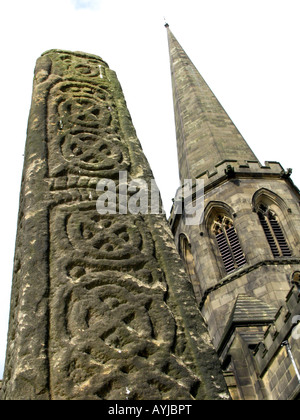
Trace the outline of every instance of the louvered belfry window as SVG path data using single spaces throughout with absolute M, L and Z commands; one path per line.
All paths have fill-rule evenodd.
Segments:
M 288 245 L 281 227 L 278 221 L 276 214 L 270 209 L 266 205 L 261 204 L 259 208 L 258 215 L 270 247 L 272 251 L 274 257 L 288 257 L 292 256 L 291 250 Z
M 247 263 L 245 256 L 241 247 L 240 242 L 238 236 L 234 227 L 233 221 L 228 217 L 223 215 L 218 215 L 213 224 L 213 232 L 215 236 L 224 265 L 226 272 L 230 273 L 243 266 Z

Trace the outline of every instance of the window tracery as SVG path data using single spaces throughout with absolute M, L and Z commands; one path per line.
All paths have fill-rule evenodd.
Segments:
M 282 229 L 279 222 L 278 218 L 275 212 L 266 205 L 264 204 L 260 204 L 258 212 L 259 219 L 274 257 L 288 257 L 292 256 L 292 254 Z
M 212 229 L 213 233 L 215 236 L 219 249 L 224 265 L 225 269 L 228 274 L 245 265 L 247 262 L 244 254 L 236 231 L 232 220 L 228 216 L 224 215 L 217 215 L 213 222 Z

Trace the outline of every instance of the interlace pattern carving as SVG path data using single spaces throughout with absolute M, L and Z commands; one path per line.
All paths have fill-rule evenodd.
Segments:
M 36 67 L 33 99 L 29 124 L 18 234 L 14 285 L 12 294 L 14 305 L 12 312 L 6 372 L 2 392 L 6 399 L 180 399 L 205 398 L 209 395 L 218 395 L 221 387 L 212 385 L 210 369 L 203 360 L 203 375 L 208 377 L 208 387 L 204 386 L 200 355 L 208 354 L 216 366 L 212 348 L 200 338 L 206 333 L 189 283 L 176 252 L 164 215 L 99 215 L 96 209 L 97 194 L 96 183 L 103 178 L 118 180 L 119 171 L 127 171 L 128 181 L 138 176 L 149 181 L 152 175 L 135 134 L 122 92 L 115 75 L 98 56 L 54 50 L 46 53 L 39 59 Z M 184 318 L 183 300 L 193 321 L 194 334 L 189 334 L 185 325 L 192 325 Z
M 198 388 L 199 380 L 175 355 L 176 339 L 176 321 L 166 302 L 167 286 L 164 275 L 155 256 L 155 245 L 146 222 L 141 216 L 123 215 L 101 216 L 97 213 L 94 200 L 77 204 L 70 203 L 55 206 L 50 214 L 50 237 L 51 245 L 50 286 L 51 290 L 49 351 L 50 355 L 50 373 L 53 398 L 67 398 L 118 399 L 177 398 L 192 398 Z M 130 170 L 129 151 L 121 129 L 114 99 L 110 89 L 104 66 L 93 60 L 74 65 L 74 56 L 57 57 L 67 66 L 66 80 L 60 81 L 51 88 L 48 99 L 48 135 L 49 177 L 56 178 L 78 176 L 77 188 L 84 177 L 107 177 L 113 180 L 121 170 Z M 80 80 L 72 80 L 77 73 Z

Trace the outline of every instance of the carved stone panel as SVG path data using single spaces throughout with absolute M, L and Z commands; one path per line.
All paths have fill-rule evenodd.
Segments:
M 116 183 L 116 191 L 120 192 L 119 172 L 127 173 L 128 181 L 139 177 L 151 185 L 152 174 L 133 127 L 120 86 L 114 73 L 101 58 L 91 55 L 54 50 L 44 54 L 37 62 L 31 111 L 29 121 L 21 196 L 7 356 L 2 392 L 2 399 L 210 399 L 226 398 L 226 388 L 214 350 L 209 342 L 207 332 L 194 298 L 191 285 L 185 273 L 163 214 L 98 214 L 96 185 L 103 177 Z

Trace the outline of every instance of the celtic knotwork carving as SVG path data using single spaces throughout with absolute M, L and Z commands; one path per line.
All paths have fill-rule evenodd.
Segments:
M 119 215 L 116 217 L 112 215 L 101 216 L 96 212 L 95 203 L 88 202 L 80 205 L 60 206 L 53 211 L 53 217 L 51 223 L 55 232 L 59 232 L 59 243 L 65 251 L 76 252 L 80 255 L 86 255 L 90 261 L 94 260 L 96 261 L 103 260 L 102 265 L 104 266 L 106 260 L 111 261 L 119 261 L 118 267 L 129 265 L 140 266 L 140 267 L 148 261 L 154 253 L 154 245 L 152 240 L 148 234 L 143 230 L 143 220 L 141 216 L 134 216 L 130 217 Z
M 51 328 L 55 331 L 59 331 L 60 336 L 56 336 L 56 344 L 51 347 L 52 360 L 59 360 L 61 372 L 55 373 L 57 393 L 62 399 L 66 388 L 76 395 L 78 385 L 90 396 L 97 398 L 124 398 L 126 388 L 130 390 L 132 398 L 147 398 L 147 393 L 160 398 L 167 395 L 171 398 L 179 393 L 184 398 L 190 398 L 192 389 L 197 381 L 190 371 L 178 361 L 172 350 L 176 343 L 176 325 L 172 314 L 165 301 L 167 288 L 163 274 L 155 257 L 155 244 L 144 220 L 139 216 L 100 216 L 88 202 L 78 205 L 63 205 L 54 208 L 51 213 L 52 248 L 51 257 Z M 176 376 L 183 378 L 182 385 L 178 388 Z M 148 373 L 146 385 L 144 371 Z M 149 376 L 149 368 L 154 374 Z M 54 362 L 51 369 L 55 369 Z
M 206 369 L 206 356 L 211 356 L 211 348 L 201 338 L 203 328 L 188 280 L 184 275 L 166 221 L 161 214 L 126 214 L 127 207 L 143 199 L 135 191 L 150 193 L 143 183 L 126 188 L 129 181 L 150 181 L 151 172 L 135 134 L 122 91 L 115 74 L 101 59 L 90 55 L 52 50 L 43 55 L 36 65 L 32 106 L 30 113 L 21 200 L 18 240 L 19 249 L 16 255 L 9 338 L 10 342 L 2 394 L 8 399 L 188 399 L 218 395 L 220 391 L 216 384 L 213 394 L 202 385 L 202 378 L 211 377 L 211 362 Z M 99 203 L 104 203 L 109 183 L 114 184 L 117 196 L 115 214 L 99 211 Z M 114 205 L 107 200 L 107 207 Z
M 102 79 L 105 75 L 105 66 L 102 64 L 106 64 L 98 58 L 93 59 L 90 55 L 89 59 L 86 55 L 82 56 L 80 53 L 74 54 L 70 54 L 67 52 L 65 53 L 58 54 L 55 56 L 57 57 L 53 56 L 54 65 L 58 63 L 58 68 L 64 70 L 63 74 L 68 76 L 68 73 L 71 77 L 90 78 L 100 78 Z
M 57 310 L 51 324 L 55 331 L 60 331 L 61 335 L 56 342 L 57 346 L 52 348 L 52 360 L 60 360 L 60 372 L 55 372 L 56 383 L 52 385 L 56 390 L 57 396 L 63 398 L 65 389 L 75 397 L 79 386 L 83 392 L 83 399 L 85 394 L 103 399 L 136 398 L 144 399 L 154 394 L 158 400 L 163 396 L 173 398 L 180 393 L 182 398 L 190 398 L 192 389 L 197 384 L 197 380 L 186 367 L 181 364 L 171 350 L 175 342 L 176 328 L 173 317 L 165 302 L 162 290 L 143 288 L 133 276 L 114 272 L 107 272 L 96 275 L 86 275 L 81 278 L 81 283 L 75 286 L 65 285 L 59 287 L 53 297 Z M 182 380 L 180 387 L 176 381 L 180 376 Z M 126 390 L 131 392 L 126 396 Z M 153 372 L 149 376 L 149 370 Z
M 57 118 L 59 118 L 59 127 L 62 131 L 65 125 L 66 127 L 77 125 L 93 130 L 95 129 L 104 128 L 108 132 L 107 127 L 110 127 L 112 119 L 111 107 L 107 106 L 105 102 L 96 98 L 92 98 L 85 94 L 85 92 L 81 92 L 81 96 L 73 95 L 69 97 L 66 95 L 60 98 L 60 101 L 57 107 Z
M 122 141 L 119 132 L 119 124 L 118 117 L 111 94 L 104 87 L 89 83 L 76 81 L 65 81 L 57 84 L 51 89 L 48 101 L 49 107 L 48 139 L 49 161 L 49 168 L 50 176 L 56 176 L 66 173 L 85 175 L 96 175 L 104 177 L 115 177 L 119 171 L 129 169 L 129 158 L 126 145 Z
M 61 102 L 60 98 L 64 95 L 69 98 L 84 98 L 97 101 L 112 101 L 112 96 L 109 92 L 108 86 L 101 84 L 101 85 L 93 83 L 90 81 L 67 80 L 58 83 L 54 88 L 55 90 L 52 92 L 57 94 L 57 98 L 56 103 L 57 105 L 56 110 L 62 112 L 66 111 L 64 105 L 58 109 L 58 106 Z M 67 108 L 68 106 L 71 104 L 67 104 Z M 67 111 L 71 111 L 68 108 Z
M 60 142 L 62 155 L 66 161 L 71 162 L 74 167 L 82 168 L 91 171 L 107 170 L 112 169 L 119 163 L 119 170 L 126 168 L 127 164 L 122 165 L 123 159 L 122 147 L 118 138 L 108 138 L 104 139 L 94 134 L 82 132 L 77 134 L 72 135 L 72 133 L 62 137 Z

